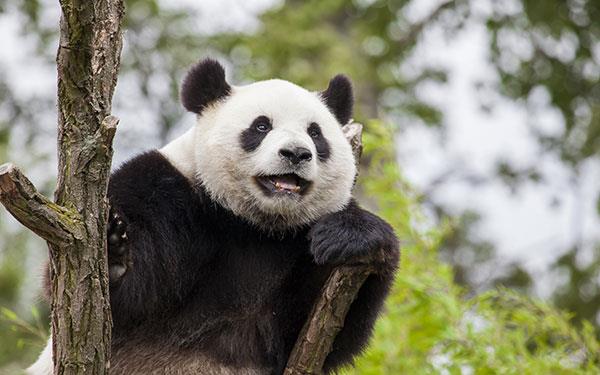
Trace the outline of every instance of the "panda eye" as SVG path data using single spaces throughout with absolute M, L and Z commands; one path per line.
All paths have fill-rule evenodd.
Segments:
M 311 138 L 318 138 L 321 134 L 320 130 L 316 124 L 314 123 L 312 123 L 308 130 L 308 133 Z
M 260 116 L 254 120 L 253 127 L 259 132 L 267 132 L 271 129 L 271 125 L 270 121 L 267 117 L 263 116 Z

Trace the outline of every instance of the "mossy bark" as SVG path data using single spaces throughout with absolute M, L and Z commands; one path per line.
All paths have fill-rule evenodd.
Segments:
M 42 196 L 16 167 L 10 164 L 0 165 L 0 202 L 23 224 L 46 240 L 49 244 L 52 291 L 52 322 L 54 374 L 107 374 L 110 364 L 111 316 L 110 310 L 106 250 L 106 225 L 108 217 L 107 187 L 112 157 L 112 143 L 118 120 L 110 115 L 112 97 L 117 79 L 122 45 L 121 26 L 123 11 L 123 0 L 61 0 L 62 15 L 60 23 L 60 38 L 57 58 L 58 74 L 58 151 L 59 161 L 57 189 L 54 203 Z
M 118 121 L 110 116 L 112 96 L 116 84 L 122 46 L 121 25 L 123 5 L 121 0 L 61 0 L 62 14 L 60 25 L 60 37 L 57 60 L 58 74 L 58 117 L 59 171 L 55 202 L 61 206 L 77 212 L 86 232 L 67 245 L 50 244 L 52 291 L 52 325 L 55 374 L 106 374 L 110 363 L 111 317 L 110 310 L 106 250 L 106 226 L 108 217 L 107 186 L 112 156 L 112 141 Z

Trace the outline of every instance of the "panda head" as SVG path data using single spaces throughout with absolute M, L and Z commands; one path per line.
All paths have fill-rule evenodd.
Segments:
M 316 93 L 282 80 L 259 81 L 245 86 L 232 86 L 227 83 L 223 67 L 214 60 L 206 59 L 191 68 L 182 85 L 182 101 L 185 108 L 197 115 L 197 123 L 193 130 L 193 178 L 202 184 L 213 200 L 255 225 L 271 231 L 292 229 L 309 223 L 326 214 L 342 209 L 349 202 L 356 171 L 354 158 L 351 147 L 342 130 L 342 126 L 350 120 L 353 102 L 351 83 L 346 77 L 339 75 L 333 78 L 325 91 Z

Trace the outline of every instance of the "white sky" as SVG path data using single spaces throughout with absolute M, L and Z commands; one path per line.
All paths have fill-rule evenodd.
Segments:
M 442 149 L 438 141 L 439 133 L 423 127 L 414 127 L 398 137 L 399 160 L 408 179 L 417 187 L 425 188 L 434 177 L 444 170 L 449 161 L 463 165 L 465 169 L 489 175 L 494 169 L 496 161 L 501 158 L 519 167 L 538 166 L 549 181 L 540 185 L 526 184 L 514 194 L 501 182 L 474 186 L 456 180 L 445 183 L 435 197 L 438 202 L 443 202 L 457 212 L 469 208 L 482 212 L 484 217 L 479 234 L 481 238 L 491 239 L 506 260 L 521 260 L 531 270 L 542 270 L 545 265 L 577 241 L 591 243 L 600 237 L 600 224 L 596 211 L 596 200 L 600 183 L 600 169 L 596 160 L 583 166 L 581 173 L 581 191 L 574 191 L 569 182 L 571 175 L 553 156 L 542 154 L 530 131 L 527 113 L 522 105 L 500 98 L 490 114 L 479 109 L 480 93 L 473 87 L 476 81 L 496 83 L 497 78 L 488 61 L 487 32 L 482 24 L 469 24 L 458 36 L 448 40 L 441 29 L 429 30 L 412 60 L 415 65 L 439 65 L 449 67 L 449 83 L 446 87 L 426 86 L 421 91 L 421 96 L 440 105 L 443 110 L 446 129 L 446 147 Z M 556 111 L 548 107 L 544 97 L 540 95 L 545 108 L 537 115 L 541 119 L 540 128 L 548 134 L 563 131 L 563 121 Z M 417 3 L 425 8 L 427 1 Z M 561 202 L 557 205 L 550 205 L 556 200 Z M 543 294 L 547 288 L 538 291 Z

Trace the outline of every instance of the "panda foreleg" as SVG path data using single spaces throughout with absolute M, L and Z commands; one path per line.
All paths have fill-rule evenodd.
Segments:
M 364 349 L 371 335 L 374 324 L 392 284 L 399 257 L 398 242 L 392 228 L 380 218 L 360 208 L 355 202 L 351 201 L 344 210 L 325 216 L 314 225 L 310 232 L 311 244 L 310 250 L 317 264 L 350 264 L 354 262 L 372 262 L 377 265 L 377 273 L 369 276 L 361 288 L 346 317 L 343 328 L 336 337 L 332 346 L 332 350 L 325 362 L 324 369 L 327 373 L 338 367 L 352 362 L 354 356 Z
M 373 214 L 362 209 L 352 200 L 343 210 L 325 216 L 312 226 L 309 234 L 311 241 L 310 250 L 317 264 L 345 264 L 355 262 L 373 262 L 379 264 L 384 270 L 390 267 L 395 268 L 398 260 L 398 242 L 392 228 L 385 221 Z
M 107 233 L 108 260 L 109 272 L 109 278 L 111 285 L 117 284 L 131 267 L 131 257 L 128 246 L 127 225 L 126 221 L 123 215 L 113 208 L 111 208 L 108 224 Z

